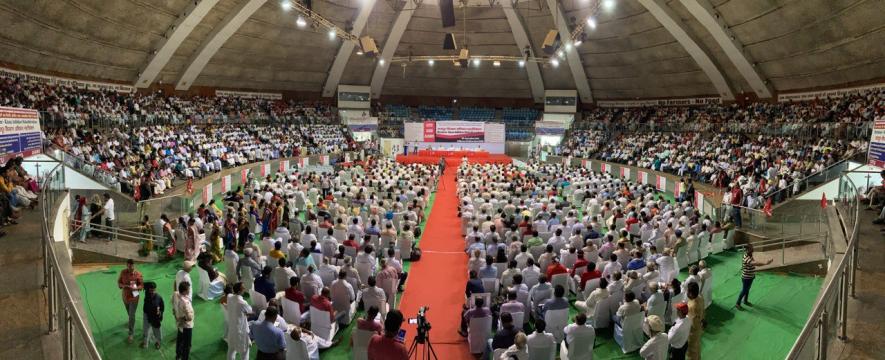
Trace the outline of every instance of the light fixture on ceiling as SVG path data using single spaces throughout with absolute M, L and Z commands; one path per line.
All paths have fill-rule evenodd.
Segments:
M 571 43 L 566 43 L 565 49 L 568 51 L 572 50 L 573 46 L 573 44 Z
M 428 64 L 429 66 L 433 66 L 435 62 L 433 59 L 429 59 L 431 60 L 428 60 Z
M 292 6 L 291 2 L 288 0 L 283 0 L 281 4 L 281 8 L 285 11 L 287 11 L 291 10 Z
M 362 50 L 357 50 L 356 54 L 361 56 L 365 54 L 364 53 Z
M 526 60 L 519 60 L 518 62 L 518 66 L 520 67 L 524 67 L 526 62 L 524 61 Z
M 475 66 L 479 66 L 481 62 L 481 60 L 477 58 L 475 58 L 474 60 L 473 58 L 473 63 Z
M 560 58 L 564 57 L 565 54 L 563 50 L 559 50 L 557 53 L 557 54 Z
M 497 61 L 493 61 L 493 63 L 492 63 L 494 67 L 499 67 L 501 66 L 501 62 L 496 60 Z
M 587 20 L 587 24 L 591 29 L 595 29 L 597 25 L 597 23 L 594 17 L 588 17 Z
M 336 38 L 337 34 L 335 30 L 333 29 L 331 30 L 329 30 L 328 35 L 330 40 L 334 40 Z
M 296 21 L 296 25 L 300 28 L 303 28 L 308 25 L 307 24 L 306 20 L 303 17 L 299 16 Z
M 578 47 L 578 46 L 582 45 L 583 41 L 584 40 L 578 39 L 574 44 L 574 46 Z
M 550 64 L 554 67 L 558 67 L 559 65 L 559 60 L 555 58 L 553 58 L 552 60 L 551 58 Z
M 602 6 L 605 10 L 610 11 L 614 9 L 616 5 L 616 4 L 615 0 L 603 0 L 602 5 Z
M 379 59 L 379 66 L 384 66 L 385 62 L 385 60 L 383 59 Z

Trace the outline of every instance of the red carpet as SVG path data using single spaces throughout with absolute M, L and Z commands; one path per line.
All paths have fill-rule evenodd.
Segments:
M 396 161 L 400 163 L 407 164 L 417 163 L 422 164 L 439 164 L 440 156 L 427 156 L 415 154 L 411 154 L 409 155 L 396 155 Z M 491 154 L 485 157 L 468 158 L 468 162 L 483 164 L 489 163 L 494 164 L 508 164 L 512 163 L 512 158 L 503 154 Z M 459 157 L 446 157 L 447 166 L 456 166 L 460 165 L 462 159 Z
M 464 290 L 467 279 L 467 256 L 464 252 L 464 243 L 460 234 L 460 220 L 457 216 L 457 201 L 455 175 L 457 168 L 450 165 L 445 172 L 440 182 L 435 201 L 419 246 L 423 252 L 421 260 L 411 265 L 407 286 L 399 307 L 406 319 L 414 318 L 420 306 L 430 306 L 426 316 L 432 327 L 430 338 L 439 359 L 472 359 L 466 340 L 456 332 L 460 325 L 459 318 L 464 300 Z M 415 325 L 404 324 L 406 331 L 406 344 L 410 346 L 416 333 Z

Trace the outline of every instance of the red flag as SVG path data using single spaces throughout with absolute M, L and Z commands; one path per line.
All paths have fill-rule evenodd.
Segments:
M 770 196 L 766 201 L 766 202 L 763 208 L 763 211 L 767 217 L 772 217 L 772 199 Z
M 193 194 L 194 191 L 193 186 L 193 180 L 194 179 L 190 178 L 187 180 L 187 184 L 186 191 L 188 194 Z
M 822 209 L 826 209 L 827 207 L 827 199 L 825 193 L 822 193 L 821 203 L 821 207 Z
M 766 179 L 762 179 L 759 184 L 758 191 L 758 193 L 763 194 L 766 192 L 767 188 L 767 181 Z

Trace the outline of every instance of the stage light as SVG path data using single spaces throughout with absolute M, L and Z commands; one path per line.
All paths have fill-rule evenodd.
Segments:
M 288 11 L 291 10 L 292 6 L 291 2 L 287 0 L 283 0 L 281 4 L 281 6 L 284 11 Z
M 587 21 L 587 25 L 592 29 L 595 29 L 597 24 L 595 18 L 591 17 L 588 17 Z
M 300 28 L 306 27 L 307 23 L 303 17 L 299 16 L 296 21 L 296 25 Z
M 518 63 L 519 67 L 524 67 L 525 65 L 525 60 L 520 60 Z
M 614 9 L 616 5 L 616 4 L 615 0 L 603 0 L 602 5 L 605 10 L 610 11 Z
M 330 40 L 334 40 L 336 37 L 336 31 L 333 29 L 328 32 L 328 35 Z
M 428 64 L 429 66 L 433 66 L 435 62 L 433 59 L 429 59 L 431 60 L 428 60 Z
M 559 65 L 559 60 L 555 58 L 552 58 L 550 62 L 553 67 L 558 67 Z
M 475 66 L 479 66 L 481 62 L 481 60 L 477 58 L 478 59 L 473 59 L 473 63 Z
M 501 62 L 496 60 L 497 61 L 493 61 L 493 66 L 495 67 L 499 67 L 501 66 Z

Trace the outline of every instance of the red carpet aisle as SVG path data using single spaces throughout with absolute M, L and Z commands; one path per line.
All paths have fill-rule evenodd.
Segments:
M 457 333 L 462 305 L 464 301 L 464 290 L 467 279 L 467 256 L 464 252 L 464 244 L 460 231 L 460 221 L 457 216 L 457 201 L 455 175 L 458 167 L 449 166 L 441 179 L 429 220 L 420 244 L 423 253 L 421 261 L 412 263 L 407 287 L 399 308 L 407 319 L 415 317 L 420 306 L 430 306 L 427 317 L 432 326 L 430 335 L 439 360 L 471 358 L 466 340 Z M 416 333 L 415 325 L 406 324 L 406 345 L 410 346 Z

